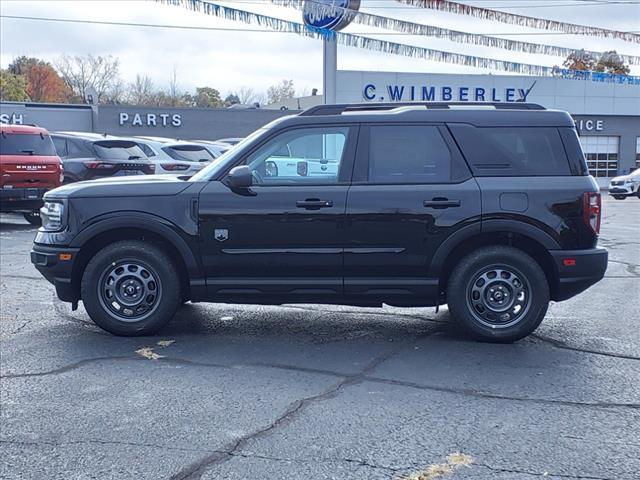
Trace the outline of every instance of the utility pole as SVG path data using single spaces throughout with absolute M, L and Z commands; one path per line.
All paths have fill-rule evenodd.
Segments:
M 323 43 L 323 96 L 324 104 L 336 104 L 336 87 L 337 65 L 337 40 L 333 39 L 324 38 Z

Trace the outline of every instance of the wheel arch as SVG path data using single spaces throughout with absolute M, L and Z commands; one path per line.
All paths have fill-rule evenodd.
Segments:
M 449 277 L 453 269 L 460 259 L 468 253 L 474 250 L 485 246 L 500 245 L 512 246 L 530 255 L 540 266 L 544 272 L 553 298 L 558 286 L 558 273 L 557 268 L 549 250 L 561 249 L 560 245 L 549 235 L 536 227 L 518 221 L 508 220 L 491 220 L 482 222 L 482 226 L 476 224 L 463 227 L 441 244 L 434 256 L 429 267 L 429 277 L 439 279 L 440 292 L 445 291 Z
M 72 285 L 79 293 L 79 285 L 86 266 L 94 254 L 106 246 L 117 241 L 126 240 L 139 240 L 156 244 L 165 250 L 175 262 L 180 274 L 182 287 L 185 297 L 189 298 L 199 296 L 193 290 L 199 286 L 200 267 L 195 254 L 184 239 L 177 233 L 168 221 L 150 214 L 124 214 L 120 213 L 116 216 L 109 216 L 99 220 L 81 231 L 73 240 L 70 246 L 80 248 L 73 266 L 72 275 Z

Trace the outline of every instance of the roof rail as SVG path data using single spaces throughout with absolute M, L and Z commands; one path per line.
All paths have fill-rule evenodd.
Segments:
M 359 112 L 391 110 L 402 107 L 406 107 L 423 106 L 427 109 L 448 109 L 452 107 L 463 106 L 474 106 L 493 107 L 498 110 L 547 110 L 543 106 L 534 103 L 518 102 L 389 102 L 385 103 L 379 102 L 374 102 L 370 103 L 337 104 L 321 105 L 317 105 L 305 110 L 298 115 L 303 116 L 336 115 L 346 112 Z

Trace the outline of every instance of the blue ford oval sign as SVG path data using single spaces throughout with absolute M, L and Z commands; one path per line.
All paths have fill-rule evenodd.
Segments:
M 341 30 L 351 23 L 353 19 L 353 15 L 350 11 L 354 12 L 359 10 L 360 0 L 307 0 L 304 5 L 303 14 L 303 19 L 305 24 L 315 28 L 328 29 L 335 31 Z

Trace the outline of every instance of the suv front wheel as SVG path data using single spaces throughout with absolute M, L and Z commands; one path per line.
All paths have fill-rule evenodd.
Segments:
M 472 336 L 482 341 L 506 343 L 515 341 L 527 336 L 537 328 L 545 316 L 550 298 L 548 282 L 542 269 L 534 259 L 524 252 L 513 247 L 501 246 L 480 248 L 463 258 L 455 267 L 449 279 L 446 292 L 449 309 L 455 320 Z
M 178 272 L 170 257 L 160 247 L 147 243 L 127 240 L 114 243 L 104 248 L 94 255 L 84 271 L 81 284 L 81 295 L 85 308 L 94 322 L 103 329 L 117 335 L 134 336 L 153 334 L 163 327 L 173 316 L 181 303 L 181 287 Z

